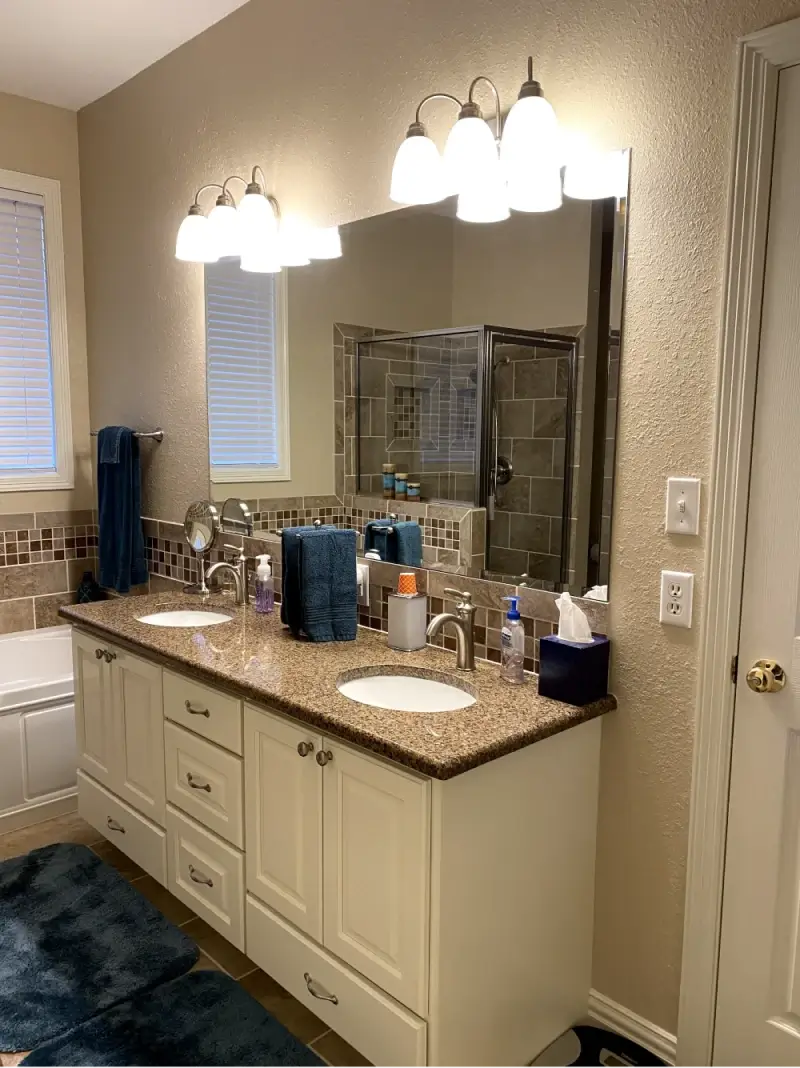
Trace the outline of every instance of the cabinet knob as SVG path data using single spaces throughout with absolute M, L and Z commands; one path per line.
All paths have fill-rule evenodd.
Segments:
M 328 763 L 333 760 L 333 753 L 329 750 L 320 750 L 316 755 L 316 761 L 320 767 L 324 767 Z
M 186 778 L 189 785 L 192 789 L 206 791 L 204 792 L 210 793 L 212 789 L 210 783 L 200 783 L 195 780 L 191 772 L 187 772 Z
M 102 648 L 97 648 L 96 647 L 95 652 L 96 659 L 100 660 L 104 657 L 104 652 Z
M 314 997 L 320 1000 L 328 1001 L 338 1006 L 338 997 L 328 992 L 319 982 L 315 980 L 306 972 L 304 977 L 308 991 Z
M 106 663 L 110 663 L 117 658 L 117 654 L 110 650 L 106 649 L 103 653 Z
M 308 741 L 300 741 L 297 746 L 297 751 L 301 757 L 305 757 L 314 751 L 314 746 L 312 742 Z
M 211 887 L 214 885 L 212 879 L 200 871 L 190 864 L 189 867 L 189 871 L 190 877 L 193 882 Z
M 126 833 L 123 825 L 111 817 L 107 817 L 107 827 L 112 831 L 124 834 Z
M 194 708 L 191 701 L 187 699 L 184 703 L 186 711 L 191 715 L 199 715 L 209 719 L 210 716 L 210 711 L 206 708 Z

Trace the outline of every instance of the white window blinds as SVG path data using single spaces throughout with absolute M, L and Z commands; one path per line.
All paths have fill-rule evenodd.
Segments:
M 44 227 L 44 202 L 41 196 L 0 188 L 0 476 L 28 472 L 52 472 L 56 470 L 57 458 L 53 389 L 53 368 L 51 351 Z
M 284 476 L 286 464 L 284 427 L 282 327 L 281 321 L 280 276 L 245 272 L 240 269 L 238 261 L 222 261 L 205 267 L 208 400 L 211 471 L 214 481 L 258 480 Z

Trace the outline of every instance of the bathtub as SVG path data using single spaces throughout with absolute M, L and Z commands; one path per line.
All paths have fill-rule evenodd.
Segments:
M 59 626 L 0 637 L 0 833 L 57 815 L 75 807 L 76 781 L 76 757 L 73 674 L 70 626 Z

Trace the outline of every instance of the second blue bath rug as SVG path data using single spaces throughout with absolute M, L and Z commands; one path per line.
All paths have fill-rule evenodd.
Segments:
M 188 972 L 199 956 L 196 944 L 171 923 L 119 874 L 83 845 L 55 844 L 0 863 L 0 1051 L 25 1051 L 87 1020 L 120 1001 Z

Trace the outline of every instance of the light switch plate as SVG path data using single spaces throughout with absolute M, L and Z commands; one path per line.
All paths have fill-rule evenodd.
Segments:
M 662 624 L 690 629 L 692 624 L 693 584 L 694 574 L 671 571 L 661 571 L 661 580 L 660 611 L 659 619 Z
M 665 528 L 667 533 L 690 535 L 697 535 L 699 531 L 700 507 L 700 479 L 691 477 L 670 477 L 667 483 L 666 512 Z

